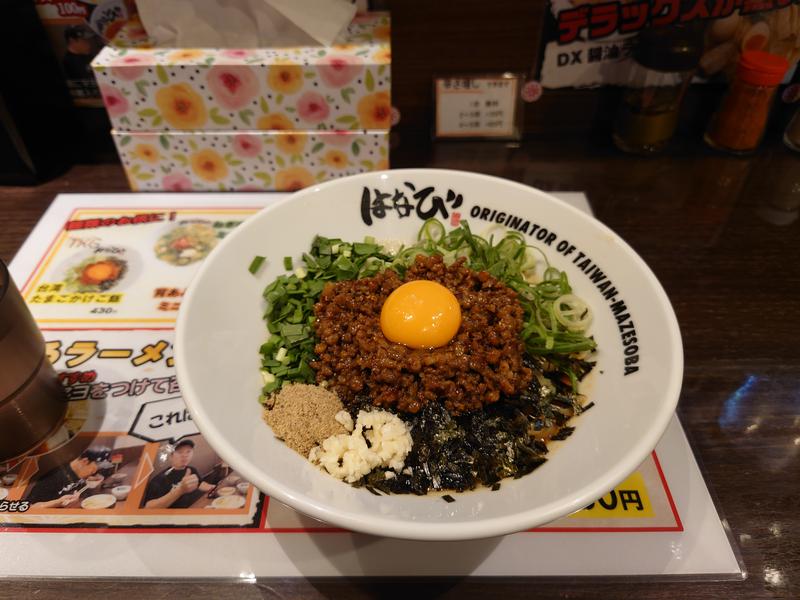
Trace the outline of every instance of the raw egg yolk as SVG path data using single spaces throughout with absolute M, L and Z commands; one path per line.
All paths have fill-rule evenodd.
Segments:
M 452 292 L 441 284 L 427 280 L 414 280 L 406 283 L 394 290 L 384 302 L 381 312 L 380 323 L 382 331 L 388 340 L 413 348 L 423 348 L 430 349 L 446 345 L 456 335 L 461 323 L 461 313 L 458 301 Z

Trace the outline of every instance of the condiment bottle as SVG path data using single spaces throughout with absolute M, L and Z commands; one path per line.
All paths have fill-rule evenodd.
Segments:
M 633 53 L 634 60 L 615 121 L 613 139 L 616 146 L 623 151 L 639 154 L 651 154 L 661 151 L 672 137 L 677 126 L 680 107 L 685 92 L 693 76 L 702 52 L 702 30 L 695 26 L 685 25 L 648 29 L 641 32 L 637 38 Z
M 800 109 L 798 109 L 789 123 L 784 134 L 784 143 L 791 149 L 800 152 Z
M 711 146 L 717 149 L 737 154 L 744 154 L 754 151 L 758 146 L 764 134 L 775 92 L 789 67 L 789 63 L 785 58 L 762 51 L 745 51 L 741 55 L 737 68 L 737 73 L 718 110 L 712 118 L 705 135 L 705 141 Z

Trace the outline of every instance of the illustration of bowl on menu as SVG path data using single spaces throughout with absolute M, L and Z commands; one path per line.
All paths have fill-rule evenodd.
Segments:
M 13 473 L 7 473 L 2 476 L 2 485 L 9 487 L 13 486 L 17 478 L 17 474 Z
M 181 222 L 172 228 L 159 238 L 154 248 L 156 257 L 163 261 L 176 266 L 185 266 L 201 260 L 207 256 L 216 245 L 218 241 L 217 233 L 210 222 L 198 220 Z
M 219 509 L 237 509 L 243 507 L 245 503 L 245 499 L 241 496 L 233 494 L 234 495 L 226 495 L 216 498 L 211 504 L 212 508 Z
M 114 289 L 125 276 L 128 270 L 128 262 L 124 259 L 117 256 L 98 254 L 84 259 L 69 269 L 64 278 L 65 289 L 70 292 L 85 293 L 94 293 L 103 292 Z
M 110 480 L 116 484 L 120 484 L 121 482 L 127 478 L 128 474 L 124 472 L 119 472 L 112 474 L 109 478 Z
M 86 486 L 90 489 L 94 489 L 98 487 L 103 482 L 104 478 L 102 475 L 90 475 L 86 480 Z
M 249 482 L 239 482 L 236 486 L 237 491 L 244 496 L 246 496 L 250 486 Z
M 131 490 L 131 485 L 121 485 L 114 487 L 111 491 L 112 495 L 117 499 L 115 500 L 121 501 L 125 500 L 129 494 Z
M 217 489 L 216 493 L 219 497 L 230 496 L 236 493 L 236 489 L 231 486 L 226 486 Z
M 110 508 L 114 506 L 117 500 L 114 495 L 108 494 L 97 494 L 84 499 L 81 503 L 81 508 L 88 510 L 97 510 Z

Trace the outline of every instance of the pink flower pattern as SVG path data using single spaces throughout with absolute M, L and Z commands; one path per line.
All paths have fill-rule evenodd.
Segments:
M 301 119 L 310 123 L 320 123 L 328 117 L 330 110 L 328 105 L 324 97 L 318 93 L 309 91 L 300 96 L 297 103 L 297 112 Z
M 173 173 L 163 177 L 162 182 L 162 188 L 166 191 L 178 192 L 191 191 L 193 188 L 191 179 L 186 175 L 179 173 Z
M 111 71 L 114 76 L 124 80 L 132 81 L 142 76 L 146 70 L 146 66 L 151 62 L 143 56 L 133 55 L 127 55 L 115 59 L 112 63 Z
M 129 106 L 128 102 L 124 95 L 116 88 L 109 86 L 100 86 L 100 91 L 107 111 L 111 117 L 118 117 L 127 113 Z
M 225 49 L 220 51 L 220 55 L 227 58 L 236 59 L 245 59 L 253 55 L 255 53 L 251 50 L 245 49 Z
M 208 71 L 207 79 L 209 87 L 217 102 L 223 107 L 230 110 L 235 110 L 243 108 L 258 94 L 259 86 L 253 70 L 246 66 L 214 66 Z
M 241 134 L 241 135 L 233 136 L 233 151 L 237 156 L 249 158 L 257 156 L 261 153 L 263 146 L 261 139 L 258 136 Z
M 340 88 L 348 84 L 360 74 L 364 68 L 362 60 L 358 56 L 342 55 L 330 55 L 323 58 L 319 64 L 319 75 L 323 82 L 328 86 L 334 88 Z

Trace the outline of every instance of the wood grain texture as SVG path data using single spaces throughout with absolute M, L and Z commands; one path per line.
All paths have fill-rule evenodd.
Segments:
M 268 580 L 255 585 L 217 582 L 200 583 L 7 581 L 0 588 L 0 597 L 79 598 L 90 600 L 126 595 L 133 597 L 230 598 L 521 597 L 573 598 L 697 599 L 718 598 L 800 598 L 800 519 L 796 510 L 800 491 L 800 422 L 798 406 L 800 307 L 800 220 L 778 225 L 797 217 L 800 201 L 800 158 L 773 141 L 759 156 L 748 159 L 723 157 L 688 142 L 660 159 L 639 159 L 620 155 L 607 146 L 580 142 L 525 142 L 520 145 L 468 143 L 430 144 L 425 136 L 394 139 L 393 167 L 425 166 L 468 170 L 502 176 L 548 190 L 585 190 L 598 217 L 628 241 L 659 277 L 675 308 L 683 334 L 686 369 L 679 411 L 708 484 L 740 547 L 749 576 L 745 582 L 662 582 L 598 580 L 451 579 L 430 581 L 356 580 Z M 37 188 L 0 188 L 0 220 L 4 226 L 0 244 L 0 257 L 9 260 L 57 192 L 122 192 L 128 188 L 119 165 L 77 166 L 64 177 Z

